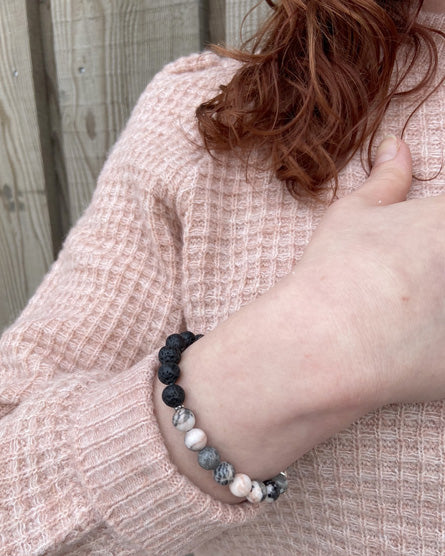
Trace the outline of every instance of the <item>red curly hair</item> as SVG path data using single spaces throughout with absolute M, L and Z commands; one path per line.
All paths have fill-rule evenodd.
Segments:
M 445 39 L 445 33 L 419 24 L 416 20 L 424 0 L 282 0 L 276 3 L 266 0 L 274 10 L 256 34 L 238 49 L 229 49 L 212 44 L 215 53 L 243 62 L 228 85 L 220 85 L 220 94 L 196 108 L 198 126 L 206 148 L 210 153 L 236 149 L 243 156 L 257 146 L 268 146 L 269 160 L 277 177 L 284 182 L 294 197 L 310 196 L 316 198 L 327 182 L 333 179 L 333 196 L 338 187 L 338 173 L 370 137 L 367 160 L 370 164 L 371 147 L 377 129 L 392 98 L 413 93 L 431 84 L 437 71 L 438 55 L 433 33 Z M 426 47 L 428 62 L 421 80 L 411 90 L 401 90 L 404 79 L 416 62 L 422 46 Z M 403 67 L 398 67 L 396 57 L 402 46 L 407 46 Z

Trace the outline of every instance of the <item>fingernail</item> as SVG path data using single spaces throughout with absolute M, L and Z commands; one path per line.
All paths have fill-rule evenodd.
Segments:
M 375 164 L 379 164 L 394 159 L 399 149 L 400 143 L 399 139 L 395 135 L 391 134 L 386 136 L 379 146 L 376 155 Z

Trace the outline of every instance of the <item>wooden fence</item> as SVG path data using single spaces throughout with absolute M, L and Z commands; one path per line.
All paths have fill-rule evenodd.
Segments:
M 232 46 L 239 42 L 241 20 L 258 0 L 1 0 L 0 5 L 0 290 L 0 332 L 15 319 L 33 293 L 56 256 L 67 232 L 87 206 L 106 156 L 126 122 L 140 94 L 155 73 L 167 63 L 181 56 L 201 50 L 210 42 L 223 42 Z M 247 37 L 270 8 L 264 3 L 250 15 L 243 29 L 243 38 Z

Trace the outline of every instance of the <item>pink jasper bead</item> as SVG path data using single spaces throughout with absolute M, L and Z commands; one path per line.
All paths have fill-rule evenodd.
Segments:
M 245 474 L 241 473 L 237 473 L 232 481 L 229 486 L 230 490 L 235 496 L 240 497 L 246 497 L 250 493 L 252 486 L 252 482 L 249 476 Z
M 251 492 L 247 496 L 247 500 L 252 503 L 258 503 L 262 502 L 265 498 L 267 494 L 266 487 L 263 482 L 253 480 L 252 483 L 252 487 Z
M 186 433 L 184 439 L 185 444 L 187 448 L 193 451 L 198 451 L 202 449 L 206 446 L 207 442 L 207 438 L 206 433 L 202 430 L 198 428 L 193 428 Z

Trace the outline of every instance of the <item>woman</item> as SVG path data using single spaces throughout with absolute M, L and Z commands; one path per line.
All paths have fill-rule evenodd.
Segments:
M 219 83 L 229 83 L 240 64 L 207 52 L 181 59 L 162 70 L 142 95 L 102 171 L 92 203 L 68 237 L 60 256 L 20 317 L 1 339 L 0 513 L 1 549 L 4 554 L 181 554 L 194 549 L 196 554 L 439 554 L 443 553 L 444 407 L 445 381 L 442 362 L 445 308 L 443 302 L 443 196 L 402 202 L 406 196 L 427 197 L 441 192 L 445 182 L 440 171 L 443 93 L 438 87 L 415 114 L 405 133 L 413 148 L 415 171 L 436 174 L 429 182 L 411 182 L 409 151 L 405 144 L 389 135 L 378 151 L 371 179 L 359 188 L 366 176 L 357 154 L 343 169 L 348 153 L 324 148 L 339 173 L 337 195 L 342 198 L 327 209 L 333 188 L 306 187 L 323 202 L 291 189 L 298 181 L 286 175 L 291 157 L 270 168 L 264 167 L 270 141 L 253 148 L 246 167 L 243 146 L 211 154 L 205 151 L 194 114 L 197 106 L 217 95 Z M 288 468 L 289 490 L 272 503 L 252 504 L 214 482 L 210 472 L 201 468 L 170 422 L 174 410 L 162 403 L 158 353 L 168 335 L 188 329 L 206 335 L 182 352 L 178 383 L 186 393 L 184 405 L 195 412 L 197 425 L 207 432 L 207 442 L 240 471 L 262 481 Z M 399 133 L 412 109 L 413 95 L 394 98 L 378 127 L 377 142 L 384 134 Z M 351 19 L 371 8 L 377 14 L 375 2 L 349 1 Z M 423 12 L 418 20 L 444 28 L 444 15 Z M 298 169 L 309 179 L 308 164 L 300 155 Z M 344 137 L 368 138 L 359 132 L 343 129 Z M 431 79 L 421 88 L 424 97 L 435 84 Z M 428 54 L 421 50 L 417 62 L 423 68 Z M 413 67 L 406 79 L 419 79 Z

